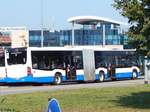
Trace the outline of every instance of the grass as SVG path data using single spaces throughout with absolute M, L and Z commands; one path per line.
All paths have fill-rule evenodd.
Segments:
M 150 85 L 142 85 L 142 86 L 135 87 L 137 86 L 131 87 L 118 87 L 110 88 L 92 89 L 88 89 L 68 90 L 54 91 L 42 92 L 38 92 L 26 94 L 6 95 L 0 96 L 0 112 L 6 112 L 3 110 L 8 110 L 8 112 L 45 112 L 47 107 L 48 98 L 52 97 L 57 98 L 59 102 L 62 110 L 62 112 L 150 112 Z

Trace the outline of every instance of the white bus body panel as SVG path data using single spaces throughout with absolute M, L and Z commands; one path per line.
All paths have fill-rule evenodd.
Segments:
M 0 78 L 5 78 L 6 76 L 6 67 L 0 67 Z
M 49 70 L 42 70 L 32 69 L 33 77 L 54 77 L 57 72 L 61 74 L 63 76 L 65 76 L 65 70 L 59 69 L 55 69 L 51 71 Z
M 77 76 L 80 75 L 84 75 L 84 70 L 82 69 L 80 70 L 76 70 L 76 74 Z
M 134 67 L 122 68 L 116 68 L 116 74 L 119 73 L 132 73 L 134 69 L 135 70 L 137 70 L 135 71 L 140 72 L 139 68 L 135 66 Z
M 7 68 L 7 77 L 12 78 L 20 78 L 28 76 L 27 75 L 27 66 L 24 64 L 20 64 L 16 65 L 8 65 Z
M 132 78 L 133 76 L 133 71 L 136 71 L 137 73 L 137 78 L 140 74 L 140 69 L 138 67 L 134 66 L 133 67 L 123 68 L 116 68 L 116 72 L 115 70 L 116 74 L 115 72 L 115 78 Z

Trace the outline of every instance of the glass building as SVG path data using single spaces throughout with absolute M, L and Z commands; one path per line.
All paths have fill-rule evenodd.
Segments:
M 66 30 L 55 31 L 53 32 L 46 30 L 43 31 L 43 39 L 44 37 L 43 45 L 44 47 L 49 46 L 56 46 L 75 45 L 123 45 L 127 43 L 127 41 L 128 37 L 120 32 L 120 24 L 122 24 L 122 23 L 105 18 L 92 16 L 79 16 L 68 19 L 68 20 L 72 25 L 72 29 Z M 30 30 L 29 33 L 29 46 L 35 46 L 40 47 L 41 45 L 41 31 L 39 30 Z M 82 25 L 82 27 L 77 29 L 74 28 L 74 24 L 78 24 Z
M 55 32 L 51 32 L 47 30 L 44 30 L 43 33 L 44 39 L 43 43 L 44 41 L 43 45 L 46 46 L 60 46 L 60 32 L 56 31 Z M 29 33 L 29 46 L 32 47 L 40 47 L 41 45 L 41 30 L 30 30 Z
M 102 45 L 103 37 L 103 30 L 101 26 L 95 28 L 95 26 L 93 29 L 93 26 L 89 26 L 88 28 L 75 29 L 74 31 L 75 45 Z M 44 40 L 44 44 L 42 44 L 46 47 L 47 46 L 60 46 L 71 45 L 72 37 L 72 32 L 71 30 L 67 30 L 55 31 L 53 32 L 46 30 L 43 31 Z M 106 33 L 106 45 L 123 45 L 127 43 L 127 36 L 119 33 L 118 29 L 113 28 L 112 29 L 111 24 L 106 24 L 105 35 Z M 30 30 L 29 33 L 29 46 L 33 46 L 40 47 L 41 45 L 41 30 Z

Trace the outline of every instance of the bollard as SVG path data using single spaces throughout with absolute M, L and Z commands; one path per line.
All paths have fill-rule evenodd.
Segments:
M 144 61 L 144 74 L 145 72 L 144 82 L 145 84 L 149 84 L 150 82 L 150 59 L 148 58 L 146 57 L 148 56 L 145 56 Z
M 49 101 L 48 100 L 48 105 L 47 112 L 61 112 L 61 111 L 58 101 L 54 98 L 50 99 L 48 99 Z

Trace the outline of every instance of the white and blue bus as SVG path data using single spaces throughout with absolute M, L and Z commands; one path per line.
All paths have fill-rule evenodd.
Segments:
M 113 80 L 129 78 L 133 79 L 137 78 L 140 74 L 140 70 L 139 70 L 137 61 L 134 55 L 135 51 L 136 50 L 114 50 L 101 48 L 91 47 L 45 47 L 41 48 L 35 47 L 30 47 L 28 48 L 21 48 L 7 49 L 5 53 L 6 57 L 5 62 L 5 74 L 2 75 L 2 77 L 0 73 L 0 82 L 7 83 L 50 83 L 59 84 L 66 81 L 99 81 L 101 82 L 107 80 Z

